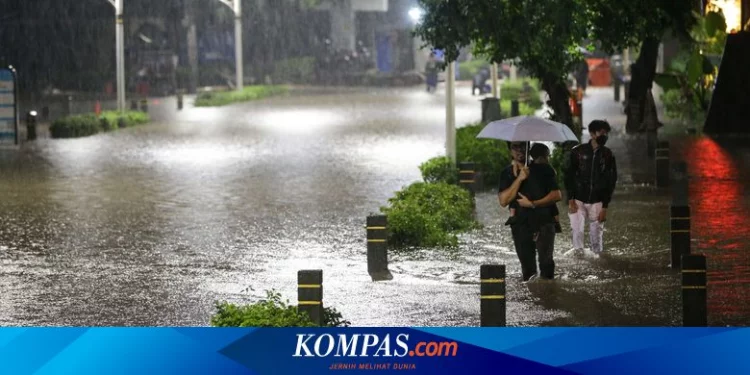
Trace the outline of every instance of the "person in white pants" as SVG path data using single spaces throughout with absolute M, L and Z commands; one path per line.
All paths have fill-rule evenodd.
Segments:
M 605 147 L 611 127 L 605 120 L 594 120 L 589 124 L 588 130 L 592 139 L 587 143 L 578 145 L 572 149 L 564 168 L 565 184 L 568 201 L 568 212 L 572 230 L 573 250 L 576 255 L 582 255 L 584 247 L 584 237 L 585 223 L 589 220 L 590 242 L 591 251 L 597 256 L 603 252 L 603 230 L 607 215 L 607 210 L 617 182 L 617 173 L 615 157 L 610 149 Z
M 572 230 L 572 239 L 574 248 L 579 254 L 584 248 L 584 240 L 585 222 L 589 220 L 589 228 L 590 248 L 593 253 L 597 255 L 603 253 L 603 244 L 602 246 L 603 237 L 604 221 L 600 221 L 600 216 L 603 211 L 602 202 L 594 203 L 585 203 L 578 200 L 574 200 L 575 210 L 570 209 L 571 204 L 569 201 L 569 217 Z

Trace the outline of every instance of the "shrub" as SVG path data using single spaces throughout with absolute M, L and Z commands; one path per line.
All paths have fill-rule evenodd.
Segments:
M 267 298 L 252 304 L 239 306 L 225 302 L 216 303 L 217 312 L 211 317 L 210 325 L 216 327 L 310 327 L 315 326 L 306 313 L 298 310 L 296 306 L 290 305 L 288 300 L 282 302 L 280 294 L 272 290 L 267 292 Z M 343 320 L 341 314 L 333 308 L 324 307 L 324 320 L 323 325 L 327 327 L 349 327 L 350 322 Z
M 519 102 L 519 115 L 525 116 L 523 115 L 529 116 L 534 115 L 539 108 L 533 107 L 528 104 L 524 102 Z M 505 117 L 511 117 L 511 108 L 512 104 L 510 100 L 502 99 L 500 103 L 502 116 Z
M 89 136 L 97 133 L 101 131 L 101 123 L 95 114 L 85 114 L 81 115 L 68 116 L 55 120 L 50 127 L 50 131 L 52 138 L 69 138 Z
M 474 75 L 483 67 L 489 67 L 490 63 L 485 60 L 480 59 L 474 60 L 462 62 L 458 63 L 459 75 L 459 80 L 473 80 Z
M 381 208 L 381 212 L 387 215 L 389 227 L 389 244 L 396 246 L 422 246 L 426 247 L 441 246 L 457 246 L 458 240 L 455 233 L 475 228 L 479 225 L 473 218 L 473 201 L 468 191 L 455 185 L 450 185 L 442 182 L 432 183 L 416 182 L 398 192 L 389 200 L 390 206 Z
M 261 85 L 259 86 L 250 86 L 246 87 L 241 91 L 211 91 L 199 93 L 195 101 L 195 106 L 199 107 L 216 106 L 221 106 L 237 102 L 242 102 L 261 99 L 271 96 L 288 93 L 289 89 L 285 86 L 273 86 Z
M 273 82 L 280 83 L 308 83 L 312 82 L 314 78 L 316 59 L 313 57 L 299 57 L 297 58 L 292 58 L 276 62 L 274 65 L 274 69 L 272 77 Z
M 476 123 L 458 129 L 456 138 L 457 146 L 457 160 L 461 162 L 474 162 L 476 171 L 482 175 L 485 187 L 494 187 L 498 184 L 501 171 L 510 164 L 510 154 L 506 142 L 497 140 L 487 139 L 477 139 L 476 137 L 485 125 L 481 123 Z
M 530 79 L 523 79 L 521 80 L 506 81 L 500 86 L 501 91 L 500 95 L 501 99 L 509 101 L 516 100 L 526 104 L 535 110 L 541 108 L 543 103 L 540 96 L 538 81 Z
M 565 163 L 565 159 L 568 151 L 566 151 L 561 144 L 556 144 L 554 149 L 550 157 L 550 165 L 553 167 L 557 174 L 557 181 L 560 188 L 564 190 L 564 174 L 563 167 Z
M 443 182 L 449 184 L 457 184 L 459 179 L 459 170 L 449 157 L 433 157 L 419 166 L 424 182 L 431 183 Z
M 97 118 L 95 114 L 88 114 L 69 116 L 54 121 L 50 127 L 50 131 L 52 138 L 69 138 L 89 136 L 104 131 L 110 131 L 122 127 L 128 127 L 146 123 L 149 121 L 149 117 L 146 113 L 134 111 L 127 111 L 123 114 L 117 111 L 108 111 L 103 113 Z

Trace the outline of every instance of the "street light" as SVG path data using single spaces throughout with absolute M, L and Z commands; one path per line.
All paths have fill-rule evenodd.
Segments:
M 124 112 L 126 99 L 125 98 L 124 48 L 123 10 L 123 0 L 107 0 L 115 7 L 116 17 L 116 48 L 117 92 L 117 102 L 119 112 Z
M 242 44 L 241 9 L 241 0 L 218 0 L 230 8 L 234 12 L 235 20 L 235 52 L 236 74 L 236 90 L 242 90 L 243 88 Z
M 424 13 L 422 9 L 417 7 L 413 7 L 408 12 L 409 16 L 415 24 L 417 24 L 421 21 L 423 14 Z

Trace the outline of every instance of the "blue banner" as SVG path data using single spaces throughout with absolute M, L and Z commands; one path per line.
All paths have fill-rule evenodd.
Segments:
M 443 328 L 422 329 L 402 328 L 278 329 L 205 328 L 9 328 L 0 330 L 0 374 L 317 374 L 360 371 L 394 372 L 416 374 L 514 374 L 518 373 L 569 374 L 696 374 L 723 373 L 742 374 L 750 371 L 750 360 L 746 355 L 750 337 L 750 329 L 638 328 Z

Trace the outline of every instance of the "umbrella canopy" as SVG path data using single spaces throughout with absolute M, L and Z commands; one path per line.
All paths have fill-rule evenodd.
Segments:
M 565 125 L 557 122 L 533 116 L 519 116 L 491 122 L 485 126 L 481 132 L 477 135 L 477 138 L 486 138 L 504 140 L 514 142 L 527 142 L 536 141 L 559 142 L 573 141 L 578 142 L 576 135 Z

